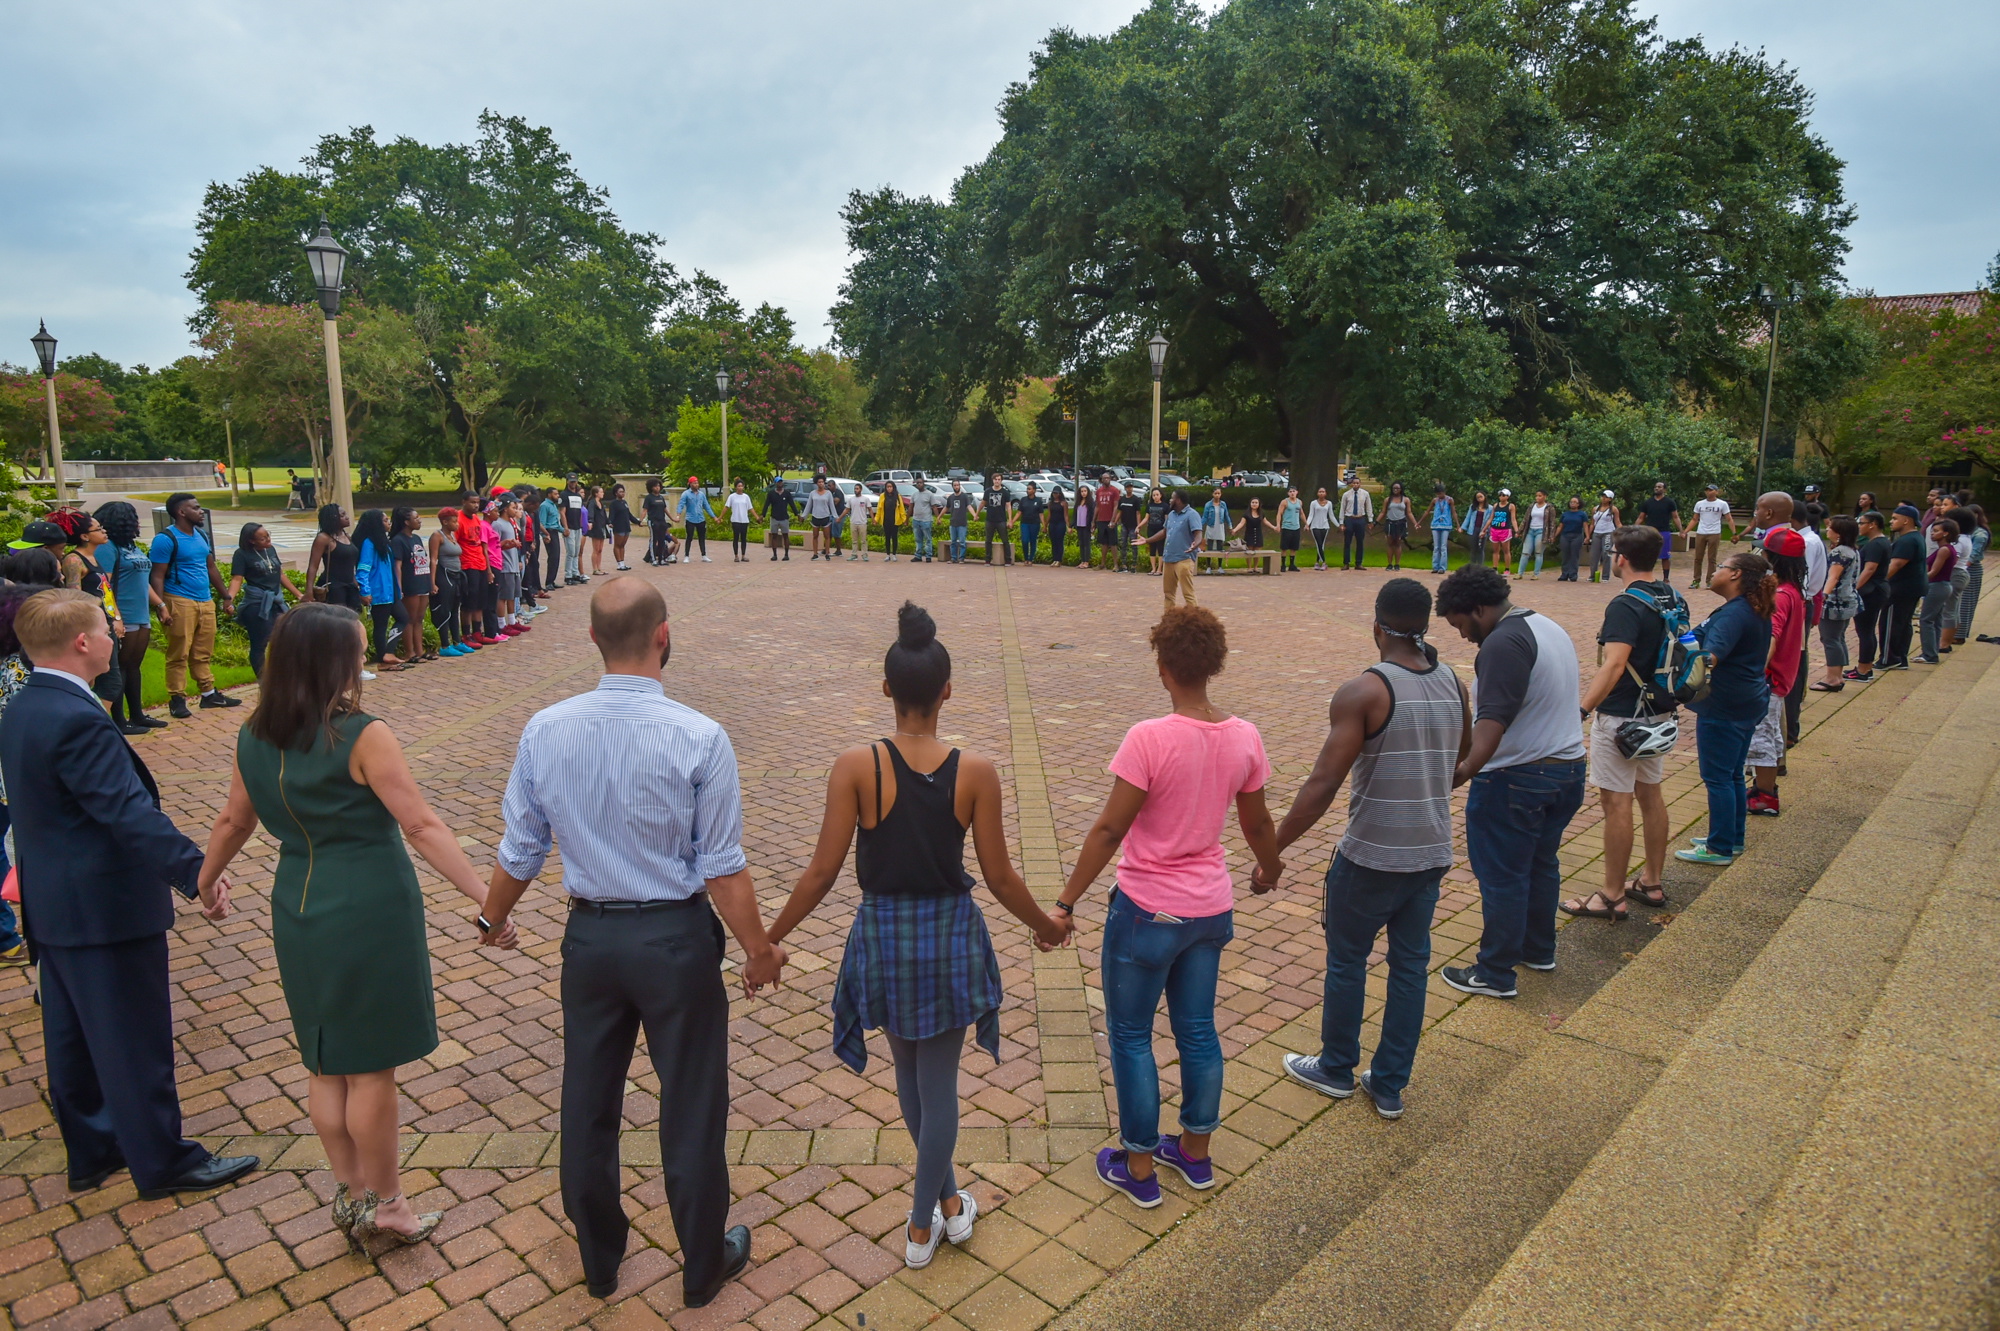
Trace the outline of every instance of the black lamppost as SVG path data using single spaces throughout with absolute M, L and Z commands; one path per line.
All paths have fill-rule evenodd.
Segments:
M 1160 441 L 1162 406 L 1162 379 L 1164 363 L 1169 345 L 1168 340 L 1157 331 L 1147 342 L 1150 359 L 1153 384 L 1152 400 L 1151 467 L 1150 485 L 1157 488 L 1160 484 Z
M 53 465 L 57 508 L 63 507 L 65 500 L 63 463 L 58 414 L 58 406 L 55 382 L 57 339 L 48 333 L 43 320 L 37 333 L 31 339 L 45 383 L 45 389 L 50 455 Z
M 1784 293 L 1769 283 L 1759 283 L 1755 295 L 1758 304 L 1769 311 L 1770 318 L 1767 378 L 1758 446 L 1755 494 L 1761 498 L 1763 491 L 1767 445 L 1778 342 L 1780 311 L 1783 305 L 1797 303 L 1803 299 L 1804 289 L 1800 282 L 1792 281 Z
M 727 504 L 730 491 L 728 443 L 728 405 L 731 376 L 725 367 L 717 370 L 715 378 L 720 403 L 721 449 L 721 470 L 720 477 L 724 504 Z
M 330 403 L 331 449 L 329 460 L 331 501 L 351 513 L 353 506 L 337 323 L 340 305 L 341 283 L 348 252 L 331 236 L 328 219 L 322 214 L 318 234 L 304 245 L 324 317 L 323 326 Z

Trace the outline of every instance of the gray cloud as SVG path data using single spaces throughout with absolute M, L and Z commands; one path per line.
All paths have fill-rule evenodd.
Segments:
M 630 225 L 660 233 L 673 263 L 716 273 L 743 299 L 786 305 L 808 343 L 818 340 L 846 258 L 836 210 L 849 189 L 890 184 L 909 191 L 941 191 L 997 137 L 996 102 L 1052 26 L 1106 32 L 1131 14 L 1135 0 L 867 1 L 840 5 L 754 0 L 719 6 L 615 0 L 358 3 L 310 8 L 218 1 L 10 6 L 0 74 L 16 113 L 0 159 L 0 358 L 25 362 L 36 319 L 46 317 L 65 349 L 160 364 L 186 352 L 190 298 L 182 283 L 197 202 L 207 182 L 297 160 L 318 135 L 361 124 L 434 142 L 469 138 L 482 107 L 547 124 Z M 2000 243 L 1999 111 L 1967 90 L 1966 72 L 2000 54 L 2000 8 L 1971 0 L 1935 0 L 1888 14 L 1860 0 L 1769 0 L 1755 7 L 1715 0 L 1662 0 L 1662 32 L 1766 49 L 1797 66 L 1819 94 L 1818 127 L 1850 163 L 1849 188 L 1860 208 L 1849 280 L 1890 292 L 1970 286 Z

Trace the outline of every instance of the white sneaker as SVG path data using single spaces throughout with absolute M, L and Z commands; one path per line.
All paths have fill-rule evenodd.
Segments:
M 629 571 L 631 566 L 626 563 L 620 562 L 616 564 L 616 568 L 620 571 Z
M 705 555 L 701 555 L 701 562 L 712 562 L 711 558 Z
M 928 1243 L 920 1244 L 910 1237 L 910 1230 L 906 1221 L 906 1268 L 921 1269 L 928 1266 L 934 1257 L 940 1241 L 944 1235 L 944 1221 L 941 1211 L 934 1212 L 933 1224 L 930 1228 L 930 1237 Z
M 962 1206 L 960 1215 L 944 1217 L 942 1221 L 946 1238 L 954 1244 L 963 1243 L 971 1237 L 973 1224 L 977 1214 L 977 1203 L 973 1196 L 965 1190 L 959 1190 L 957 1194 Z
M 377 677 L 374 673 L 364 669 L 360 672 L 360 677 L 363 682 L 374 681 Z

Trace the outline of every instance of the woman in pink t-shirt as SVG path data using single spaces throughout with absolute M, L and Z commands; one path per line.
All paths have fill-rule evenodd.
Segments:
M 1099 1177 L 1146 1209 L 1161 1203 L 1155 1157 L 1199 1189 L 1213 1186 L 1208 1139 L 1219 1122 L 1224 1062 L 1213 1018 L 1221 949 L 1233 936 L 1233 888 L 1220 837 L 1232 801 L 1243 833 L 1267 881 L 1275 884 L 1282 870 L 1263 790 L 1271 769 L 1256 727 L 1215 707 L 1207 697 L 1207 682 L 1224 668 L 1228 650 L 1223 626 L 1210 610 L 1191 606 L 1170 608 L 1151 633 L 1161 681 L 1173 702 L 1170 714 L 1132 726 L 1109 766 L 1117 781 L 1054 908 L 1063 920 L 1123 844 L 1102 942 L 1102 977 L 1122 1149 L 1106 1148 L 1097 1155 Z M 1181 1075 L 1180 1134 L 1161 1137 L 1158 1069 L 1153 1050 L 1153 1021 L 1163 993 L 1179 1054 Z

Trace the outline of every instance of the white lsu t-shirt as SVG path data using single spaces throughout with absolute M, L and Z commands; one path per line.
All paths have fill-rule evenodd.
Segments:
M 1719 499 L 1711 500 L 1703 499 L 1696 502 L 1694 506 L 1697 517 L 1697 535 L 1712 535 L 1721 533 L 1724 518 L 1730 513 L 1730 506 L 1727 501 Z
M 726 499 L 726 505 L 732 522 L 749 523 L 752 515 L 752 502 L 749 496 L 732 492 Z

